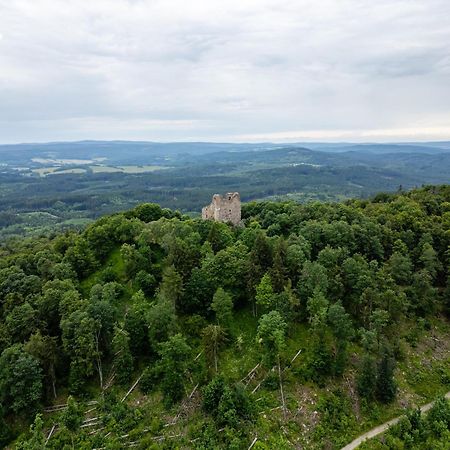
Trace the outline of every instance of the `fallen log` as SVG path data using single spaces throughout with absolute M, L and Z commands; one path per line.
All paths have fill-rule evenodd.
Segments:
M 139 377 L 129 390 L 122 399 L 121 402 L 124 402 L 125 400 L 131 393 L 135 388 L 139 382 L 143 375 L 142 373 Z

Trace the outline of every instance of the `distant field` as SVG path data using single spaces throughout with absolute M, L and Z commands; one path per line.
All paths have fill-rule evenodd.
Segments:
M 40 168 L 34 169 L 31 171 L 38 174 L 42 177 L 49 175 L 71 174 L 77 174 L 86 173 L 86 169 L 80 168 L 74 168 L 62 169 L 62 171 L 60 167 L 43 167 L 45 168 Z
M 50 174 L 54 172 L 60 168 L 58 167 L 45 167 L 41 168 L 34 169 L 31 171 L 38 174 L 41 176 L 45 176 Z
M 117 167 L 107 166 L 90 166 L 90 170 L 91 169 L 93 173 L 111 173 L 122 172 L 122 170 L 121 169 Z
M 137 165 L 128 165 L 126 166 L 90 166 L 90 169 L 95 173 L 112 173 L 116 172 L 133 174 L 140 173 L 145 173 L 170 168 L 165 166 L 149 165 L 145 165 L 141 166 Z
M 86 173 L 86 169 L 78 168 L 72 168 L 70 169 L 58 170 L 50 173 L 49 175 L 70 174 L 77 174 Z
M 31 160 L 34 162 L 44 164 L 48 164 L 71 165 L 84 165 L 91 164 L 96 162 L 100 162 L 106 160 L 106 158 L 79 159 L 63 159 L 43 158 L 32 158 Z
M 93 173 L 119 173 L 136 174 L 153 172 L 159 170 L 167 169 L 170 167 L 153 165 L 144 165 L 108 166 L 90 165 L 89 168 Z M 49 167 L 45 167 L 32 169 L 32 172 L 38 174 L 42 177 L 49 175 L 72 174 L 81 174 L 86 173 L 88 169 L 78 167 L 72 168 L 67 168 L 63 169 L 58 166 L 53 166 Z

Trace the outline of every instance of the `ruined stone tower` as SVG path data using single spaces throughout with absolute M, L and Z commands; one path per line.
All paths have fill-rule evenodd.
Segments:
M 211 204 L 202 208 L 202 218 L 206 220 L 213 220 L 223 222 L 230 222 L 236 226 L 240 224 L 241 218 L 241 207 L 240 196 L 238 192 L 228 193 L 226 195 L 222 196 L 218 194 L 213 195 Z

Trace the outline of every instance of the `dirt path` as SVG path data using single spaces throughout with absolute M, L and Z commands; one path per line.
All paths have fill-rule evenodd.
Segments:
M 395 424 L 404 416 L 400 416 L 393 419 L 383 424 L 378 426 L 367 432 L 361 435 L 349 444 L 342 448 L 341 450 L 351 450 L 356 449 L 359 445 L 365 441 L 385 432 L 390 426 Z M 420 408 L 421 412 L 425 412 L 429 410 L 435 402 L 430 402 Z M 450 391 L 445 396 L 445 398 L 450 399 Z

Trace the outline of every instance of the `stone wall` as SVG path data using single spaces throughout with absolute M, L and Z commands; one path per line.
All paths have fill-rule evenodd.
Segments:
M 234 225 L 239 225 L 241 220 L 241 207 L 240 196 L 238 192 L 228 193 L 223 196 L 216 194 L 213 196 L 211 204 L 202 209 L 202 218 L 206 220 L 213 220 L 223 222 L 230 222 Z

